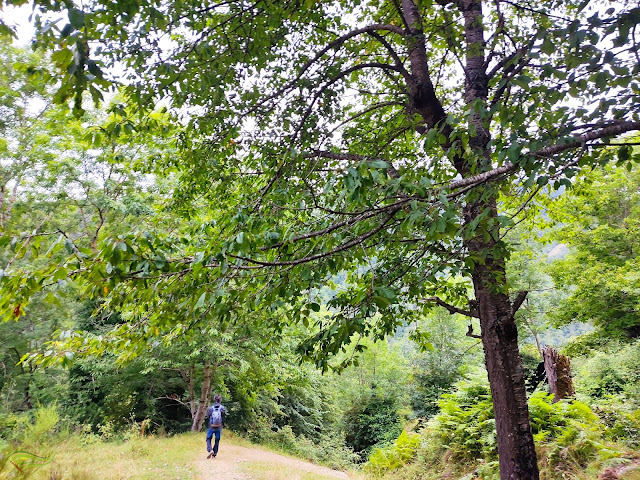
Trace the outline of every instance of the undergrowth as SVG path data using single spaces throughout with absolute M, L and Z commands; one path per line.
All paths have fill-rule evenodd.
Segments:
M 404 432 L 394 445 L 374 451 L 364 469 L 379 477 L 402 479 L 432 479 L 437 478 L 499 480 L 495 423 L 489 388 L 482 376 L 458 384 L 455 392 L 441 396 L 439 414 L 430 420 L 420 434 L 410 437 Z M 535 440 L 542 480 L 595 479 L 603 469 L 630 462 L 632 458 L 640 456 L 633 448 L 637 448 L 640 429 L 640 411 L 626 412 L 617 405 L 605 403 L 595 408 L 576 400 L 553 402 L 553 396 L 538 391 L 532 395 L 529 401 L 531 424 Z
M 192 434 L 180 435 L 170 438 L 144 435 L 146 428 L 145 422 L 132 422 L 126 430 L 117 432 L 108 424 L 94 429 L 89 425 L 73 427 L 60 416 L 57 406 L 40 407 L 32 411 L 19 414 L 10 414 L 0 417 L 0 478 L 10 480 L 88 480 L 162 478 L 178 480 L 192 479 L 194 474 L 192 463 L 193 453 L 197 444 L 203 444 L 202 438 L 196 439 Z M 169 449 L 171 455 L 165 455 Z
M 339 436 L 321 435 L 317 436 L 314 441 L 303 435 L 295 435 L 290 426 L 285 426 L 275 431 L 266 427 L 254 430 L 248 435 L 248 439 L 256 443 L 274 448 L 279 451 L 312 461 L 335 469 L 349 469 L 354 467 L 360 459 L 358 455 L 348 448 Z

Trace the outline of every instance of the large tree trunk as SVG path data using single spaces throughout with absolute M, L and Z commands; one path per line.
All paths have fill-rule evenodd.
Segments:
M 478 188 L 470 194 L 463 212 L 465 225 L 470 228 L 481 218 L 475 232 L 465 231 L 465 244 L 469 257 L 474 263 L 472 274 L 481 326 L 484 352 L 495 412 L 501 480 L 538 480 L 539 477 L 532 433 L 530 428 L 523 370 L 517 344 L 517 332 L 511 304 L 506 289 L 504 250 L 500 248 L 500 234 L 496 205 L 497 191 L 488 186 L 483 192 Z M 409 33 L 407 37 L 408 56 L 411 67 L 411 77 L 407 81 L 411 109 L 421 115 L 428 129 L 438 128 L 445 138 L 442 148 L 448 151 L 453 145 L 451 138 L 452 128 L 446 121 L 446 114 L 436 94 L 430 76 L 426 44 L 420 11 L 415 0 L 402 0 L 402 11 Z M 477 105 L 479 100 L 486 108 L 489 84 L 486 68 L 482 0 L 459 0 L 455 2 L 464 18 L 466 54 L 464 97 L 466 105 Z M 461 176 L 466 177 L 490 170 L 493 166 L 489 149 L 490 133 L 488 124 L 477 111 L 471 116 L 469 128 L 471 152 L 453 154 L 453 165 Z M 484 216 L 487 209 L 490 215 Z
M 505 250 L 502 246 L 497 209 L 497 186 L 488 186 L 474 193 L 464 208 L 464 219 L 466 227 L 471 227 L 478 218 L 486 215 L 473 231 L 466 232 L 467 239 L 465 244 L 473 264 L 472 274 L 488 378 L 491 390 L 496 422 L 500 475 L 502 480 L 538 480 L 539 474 L 535 449 L 529 418 L 524 373 L 518 347 L 518 334 L 514 317 L 516 306 L 511 303 L 508 296 L 505 267 Z M 465 101 L 469 106 L 480 100 L 486 107 L 489 85 L 486 69 L 482 1 L 476 0 L 459 0 L 457 4 L 464 18 L 467 55 L 465 69 Z M 474 113 L 470 121 L 470 127 L 476 130 L 468 142 L 476 153 L 457 167 L 460 174 L 466 176 L 493 168 L 489 149 L 490 133 L 488 126 L 479 113 Z
M 203 381 L 200 398 L 199 397 L 198 405 L 193 420 L 191 431 L 196 432 L 200 431 L 202 427 L 207 409 L 209 405 L 211 392 L 211 387 L 212 369 L 208 360 L 205 364 L 203 374 Z
M 482 333 L 482 340 L 485 356 L 485 362 L 492 395 L 496 424 L 501 480 L 537 480 L 539 476 L 533 439 L 530 425 L 523 369 L 518 349 L 518 335 L 511 304 L 506 294 L 498 291 L 496 287 L 502 282 L 497 282 L 494 275 L 504 272 L 502 260 L 489 261 L 484 265 L 475 265 L 473 280 Z

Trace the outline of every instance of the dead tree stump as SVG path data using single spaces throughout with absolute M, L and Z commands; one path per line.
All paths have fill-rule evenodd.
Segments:
M 570 360 L 566 355 L 559 354 L 557 350 L 549 346 L 545 346 L 543 350 L 543 356 L 544 366 L 549 385 L 549 390 L 554 395 L 553 403 L 558 401 L 575 395 L 571 373 Z

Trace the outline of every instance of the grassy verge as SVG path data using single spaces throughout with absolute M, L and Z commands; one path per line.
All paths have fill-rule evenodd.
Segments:
M 202 449 L 202 435 L 188 433 L 170 437 L 149 437 L 132 439 L 126 442 L 120 442 L 83 444 L 80 438 L 72 437 L 54 446 L 44 447 L 34 453 L 43 456 L 51 456 L 51 462 L 37 469 L 25 469 L 25 475 L 20 475 L 18 471 L 9 464 L 3 473 L 10 478 L 27 478 L 35 480 L 141 480 L 145 479 L 190 480 L 197 479 L 195 466 L 193 460 L 198 448 Z

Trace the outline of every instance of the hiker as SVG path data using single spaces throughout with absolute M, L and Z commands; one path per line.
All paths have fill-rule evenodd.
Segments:
M 226 414 L 226 408 L 221 405 L 221 395 L 217 393 L 214 397 L 214 404 L 208 408 L 205 418 L 208 426 L 206 441 L 208 455 L 207 458 L 216 457 L 218 452 L 221 433 L 223 426 L 223 419 Z M 215 434 L 215 442 L 212 450 L 211 442 L 212 438 Z

